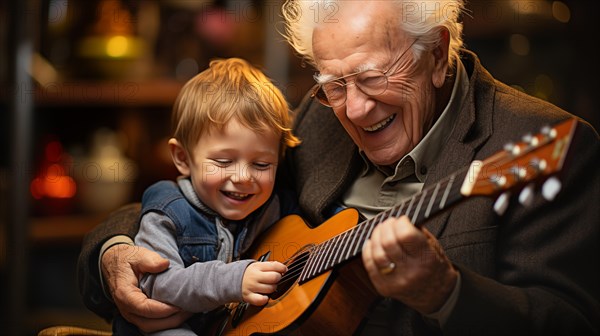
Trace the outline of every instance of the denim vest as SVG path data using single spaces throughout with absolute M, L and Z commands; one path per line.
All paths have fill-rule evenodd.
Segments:
M 275 190 L 269 201 L 249 216 L 238 230 L 237 238 L 234 238 L 230 231 L 223 227 L 218 216 L 210 215 L 203 212 L 189 202 L 175 182 L 165 180 L 156 183 L 147 188 L 142 197 L 142 216 L 148 212 L 155 212 L 162 213 L 169 217 L 175 226 L 178 251 L 186 267 L 196 262 L 202 262 L 214 260 L 220 260 L 224 262 L 229 262 L 239 259 L 242 249 L 246 250 L 259 233 L 272 225 L 283 216 L 294 213 L 298 213 L 298 207 L 290 192 L 284 192 L 280 190 Z M 246 238 L 251 240 L 244 244 Z
M 211 261 L 217 259 L 221 245 L 219 237 L 219 230 L 216 217 L 203 213 L 192 205 L 185 197 L 177 185 L 177 184 L 171 181 L 160 181 L 149 187 L 144 193 L 142 199 L 142 216 L 150 211 L 162 213 L 169 217 L 173 222 L 175 226 L 178 249 L 180 255 L 186 267 L 195 262 Z M 229 260 L 222 260 L 225 262 L 231 261 Z

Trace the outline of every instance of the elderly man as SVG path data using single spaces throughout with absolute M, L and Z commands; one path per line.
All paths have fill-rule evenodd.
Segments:
M 286 36 L 296 51 L 318 69 L 317 85 L 297 109 L 295 131 L 304 144 L 287 152 L 287 165 L 282 167 L 298 194 L 300 206 L 309 221 L 317 225 L 344 207 L 355 207 L 369 219 L 475 160 L 486 158 L 522 135 L 573 117 L 557 107 L 513 89 L 495 80 L 482 66 L 476 55 L 462 48 L 460 16 L 464 3 L 457 1 L 344 1 L 323 3 L 316 1 L 287 1 L 283 8 L 287 26 Z M 502 217 L 493 212 L 493 199 L 469 199 L 416 228 L 406 216 L 388 219 L 376 227 L 362 249 L 362 261 L 372 283 L 384 300 L 367 315 L 357 334 L 546 334 L 598 333 L 600 328 L 600 270 L 597 260 L 600 232 L 597 207 L 590 203 L 600 198 L 600 174 L 596 171 L 600 153 L 598 134 L 581 120 L 571 149 L 569 169 L 565 171 L 562 189 L 552 203 L 537 199 L 528 207 L 509 207 Z M 103 294 L 98 266 L 99 260 L 105 280 L 116 306 L 127 319 L 148 331 L 177 324 L 188 316 L 185 312 L 146 298 L 137 288 L 137 275 L 143 272 L 159 272 L 168 265 L 154 253 L 128 245 L 136 229 L 136 207 L 128 207 L 119 212 L 88 236 L 80 257 L 79 271 L 82 293 L 89 308 L 108 318 L 115 307 Z

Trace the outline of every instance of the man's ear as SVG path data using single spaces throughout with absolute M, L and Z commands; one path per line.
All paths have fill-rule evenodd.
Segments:
M 449 32 L 446 28 L 441 28 L 439 33 L 440 35 L 440 41 L 438 45 L 434 48 L 432 52 L 434 60 L 434 66 L 432 74 L 432 82 L 436 88 L 441 88 L 445 81 L 449 65 L 448 61 L 450 39 Z
M 185 176 L 190 176 L 190 157 L 185 149 L 177 139 L 171 138 L 168 142 L 169 148 L 173 162 L 180 173 Z

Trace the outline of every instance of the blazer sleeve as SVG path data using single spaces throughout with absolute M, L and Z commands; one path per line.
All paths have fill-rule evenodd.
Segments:
M 96 227 L 85 236 L 82 242 L 82 247 L 77 264 L 77 276 L 79 291 L 85 305 L 89 309 L 100 316 L 108 320 L 111 320 L 117 310 L 113 302 L 105 296 L 100 280 L 100 276 L 98 266 L 99 252 L 103 243 L 112 237 L 119 235 L 126 235 L 133 239 L 138 230 L 141 207 L 140 203 L 133 203 L 124 206 L 109 215 L 107 219 Z

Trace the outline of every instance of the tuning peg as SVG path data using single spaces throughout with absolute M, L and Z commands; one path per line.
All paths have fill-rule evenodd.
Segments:
M 509 192 L 505 192 L 500 195 L 494 204 L 493 208 L 496 213 L 500 216 L 502 216 L 505 212 L 508 206 L 509 202 L 510 194 Z
M 528 207 L 532 204 L 534 197 L 534 188 L 533 184 L 528 184 L 528 185 L 524 187 L 521 191 L 519 195 L 519 202 L 523 205 L 527 207 Z
M 527 176 L 527 169 L 524 167 L 514 166 L 509 169 L 511 173 L 516 181 L 520 181 L 524 180 Z
M 535 147 L 539 144 L 539 140 L 537 136 L 533 136 L 530 132 L 522 137 L 523 142 L 527 143 L 528 144 L 533 147 Z
M 559 179 L 553 176 L 554 177 L 551 177 L 545 181 L 542 187 L 542 195 L 546 200 L 550 201 L 554 200 L 554 199 L 559 192 L 560 192 L 562 185 Z
M 520 154 L 521 152 L 521 147 L 511 142 L 504 144 L 504 150 L 510 153 L 514 156 L 516 156 Z
M 557 134 L 557 133 L 556 129 L 549 126 L 545 126 L 543 127 L 542 127 L 540 132 L 544 135 L 551 139 L 552 139 L 556 138 Z
M 539 159 L 535 158 L 532 160 L 531 160 L 529 165 L 534 169 L 536 173 L 544 172 L 546 169 L 548 165 L 547 166 L 547 161 L 543 159 Z

